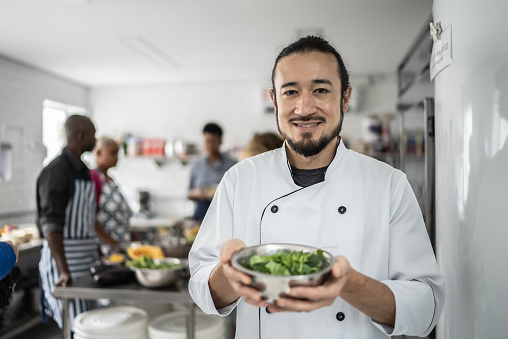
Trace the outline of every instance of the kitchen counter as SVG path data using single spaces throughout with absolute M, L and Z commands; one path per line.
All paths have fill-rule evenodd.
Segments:
M 18 247 L 17 245 L 18 252 L 23 253 L 21 252 L 29 251 L 35 249 L 39 249 L 42 244 L 44 243 L 44 239 L 36 239 L 22 244 L 21 243 Z
M 102 287 L 98 285 L 93 281 L 91 276 L 85 276 L 78 280 L 68 287 L 53 287 L 53 294 L 62 301 L 63 335 L 63 339 L 70 339 L 69 307 L 70 299 L 78 298 L 87 299 L 97 299 L 104 298 L 114 300 L 136 300 L 151 303 L 179 303 L 187 309 L 187 326 L 186 330 L 188 339 L 195 339 L 195 327 L 194 323 L 195 319 L 195 305 L 188 291 L 188 279 L 179 280 L 176 284 L 162 288 L 146 288 L 135 282 L 131 282 L 124 284 Z

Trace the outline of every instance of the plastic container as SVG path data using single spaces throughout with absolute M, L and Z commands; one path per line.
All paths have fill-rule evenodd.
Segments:
M 93 310 L 79 314 L 74 320 L 73 327 L 75 334 L 75 339 L 147 339 L 147 333 L 148 317 L 146 312 L 139 308 L 127 306 Z
M 148 329 L 149 339 L 186 339 L 186 312 L 178 311 L 177 312 L 167 313 L 156 318 L 149 323 Z M 226 332 L 226 323 L 224 318 L 217 316 L 204 314 L 200 311 L 196 311 L 195 318 L 195 339 L 224 339 Z

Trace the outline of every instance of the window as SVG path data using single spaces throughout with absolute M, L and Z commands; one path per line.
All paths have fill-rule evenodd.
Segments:
M 71 105 L 49 100 L 44 100 L 43 104 L 42 125 L 42 137 L 43 143 L 47 150 L 45 159 L 43 161 L 43 166 L 45 166 L 60 153 L 66 142 L 64 125 L 68 116 L 75 114 L 89 115 L 86 109 L 82 107 Z

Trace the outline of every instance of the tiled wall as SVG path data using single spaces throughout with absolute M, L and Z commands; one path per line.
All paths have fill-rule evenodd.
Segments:
M 3 139 L 13 144 L 13 158 L 14 158 L 12 179 L 8 182 L 0 182 L 0 226 L 6 223 L 34 222 L 35 200 L 35 183 L 37 176 L 41 169 L 41 164 L 44 157 L 44 149 L 41 144 L 42 138 L 42 106 L 45 99 L 53 100 L 86 107 L 88 103 L 88 92 L 87 88 L 20 64 L 0 57 L 0 129 L 4 127 Z

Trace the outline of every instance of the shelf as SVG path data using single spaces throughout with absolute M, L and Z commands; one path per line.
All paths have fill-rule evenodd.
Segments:
M 433 21 L 431 16 L 422 27 L 414 42 L 400 64 L 397 71 L 399 82 L 399 93 L 403 93 L 403 89 L 409 88 L 426 69 L 429 68 L 430 59 L 433 43 L 428 32 L 429 28 L 429 23 Z
M 137 228 L 144 229 L 149 228 L 166 227 L 170 227 L 175 224 L 175 220 L 170 218 L 140 218 L 132 217 L 130 220 L 130 224 L 131 228 Z
M 430 80 L 430 70 L 427 66 L 427 68 L 415 78 L 413 82 L 410 83 L 405 87 L 399 90 L 399 97 L 397 106 L 399 111 L 403 111 L 407 110 L 416 104 L 420 102 L 426 97 L 434 97 L 434 84 Z
M 148 159 L 153 161 L 160 167 L 166 163 L 179 162 L 184 166 L 192 162 L 200 157 L 200 155 L 196 155 L 192 155 L 178 156 L 171 156 L 171 157 L 163 155 L 137 155 L 133 156 L 125 155 L 123 159 Z

